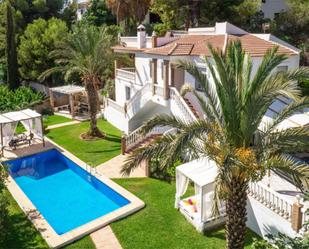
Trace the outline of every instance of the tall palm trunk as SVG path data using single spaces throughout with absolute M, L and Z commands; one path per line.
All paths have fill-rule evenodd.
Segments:
M 98 105 L 99 107 L 98 98 L 98 94 L 96 89 L 95 84 L 93 80 L 86 81 L 85 88 L 87 92 L 89 108 L 90 120 L 90 129 L 88 133 L 89 136 L 96 137 L 101 137 L 103 136 L 102 132 L 98 129 L 97 124 L 97 120 L 96 116 L 98 112 Z
M 246 209 L 247 199 L 247 192 L 246 194 L 247 187 L 247 183 L 242 181 L 237 178 L 232 178 L 230 185 L 229 196 L 226 202 L 226 210 L 227 214 L 226 229 L 227 249 L 244 249 L 244 241 L 246 230 L 247 213 Z

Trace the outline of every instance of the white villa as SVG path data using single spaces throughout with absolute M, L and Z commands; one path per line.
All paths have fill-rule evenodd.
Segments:
M 134 60 L 134 68 L 121 68 L 119 62 L 115 61 L 115 100 L 108 99 L 104 114 L 107 120 L 126 134 L 122 142 L 123 154 L 137 147 L 155 134 L 163 134 L 168 128 L 156 128 L 145 137 L 141 137 L 139 129 L 144 122 L 156 114 L 171 114 L 188 121 L 204 118 L 197 101 L 193 95 L 188 94 L 183 98 L 179 92 L 184 83 L 190 83 L 197 91 L 201 90 L 200 86 L 191 75 L 182 69 L 174 67 L 177 60 L 188 60 L 194 62 L 209 78 L 210 75 L 206 66 L 201 60 L 201 56 L 211 56 L 206 45 L 210 44 L 217 49 L 224 50 L 229 42 L 238 39 L 242 42 L 243 47 L 247 53 L 251 55 L 253 62 L 253 71 L 256 71 L 267 49 L 279 46 L 278 53 L 287 55 L 288 59 L 276 68 L 279 72 L 299 67 L 299 50 L 274 36 L 269 34 L 251 34 L 227 22 L 223 22 L 209 28 L 192 28 L 185 33 L 179 32 L 161 37 L 154 35 L 150 37 L 146 35 L 145 29 L 141 24 L 138 28 L 136 37 L 120 37 L 120 44 L 112 49 L 117 53 L 128 53 Z M 309 205 L 302 200 L 300 191 L 290 182 L 275 174 L 272 173 L 260 182 L 250 184 L 248 207 L 248 227 L 262 236 L 272 232 L 280 231 L 292 237 L 302 233 L 307 229 L 302 225 L 307 218 L 304 213 L 305 208 Z M 214 170 L 210 161 L 201 158 L 201 162 L 193 161 L 177 167 L 176 180 L 177 189 L 175 205 L 197 229 L 201 231 L 212 227 L 224 221 L 224 209 L 219 217 L 212 217 L 210 210 L 210 202 L 213 190 Z M 281 129 L 309 124 L 309 113 L 300 113 L 281 123 Z M 185 191 L 190 181 L 195 183 L 195 194 L 190 201 L 197 203 L 195 208 L 188 209 L 181 198 Z M 265 121 L 272 118 L 276 112 L 284 107 L 290 100 L 281 98 L 274 103 L 264 117 Z M 302 154 L 302 158 L 308 160 L 308 154 Z M 201 179 L 204 175 L 206 179 Z M 205 166 L 201 168 L 201 164 Z

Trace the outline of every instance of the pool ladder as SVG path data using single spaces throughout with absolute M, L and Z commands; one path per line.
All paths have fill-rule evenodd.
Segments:
M 90 165 L 86 163 L 85 166 L 86 171 L 91 175 L 94 176 L 94 174 L 95 174 L 99 175 L 96 168 L 95 167 L 91 167 Z

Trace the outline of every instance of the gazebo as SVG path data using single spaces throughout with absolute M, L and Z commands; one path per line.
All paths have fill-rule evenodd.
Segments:
M 12 140 L 14 140 L 14 136 L 16 136 L 15 132 L 19 121 L 24 127 L 30 137 L 31 138 L 27 138 L 27 134 L 25 140 L 28 140 L 30 144 L 32 137 L 42 140 L 43 146 L 45 146 L 44 138 L 43 129 L 42 115 L 30 109 L 26 109 L 24 110 L 11 112 L 0 114 L 0 143 L 2 155 L 4 148 L 10 146 Z
M 69 114 L 73 118 L 76 116 L 84 114 L 88 114 L 89 109 L 88 106 L 87 97 L 86 92 L 84 87 L 75 85 L 63 85 L 65 86 L 54 87 L 49 89 L 50 103 L 51 106 L 55 112 L 61 112 L 65 114 Z
M 176 168 L 176 184 L 175 207 L 194 225 L 197 230 L 201 232 L 207 229 L 224 223 L 225 218 L 225 209 L 223 203 L 220 207 L 219 212 L 220 212 L 219 216 L 214 216 L 213 213 L 214 185 L 215 180 L 217 176 L 217 167 L 215 162 L 206 158 L 201 158 L 181 165 Z M 194 185 L 194 195 L 183 199 L 180 198 L 185 195 L 190 182 L 191 181 Z

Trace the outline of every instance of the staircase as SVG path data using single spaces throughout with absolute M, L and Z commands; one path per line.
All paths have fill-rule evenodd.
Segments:
M 161 136 L 161 134 L 154 134 L 150 135 L 145 137 L 145 138 L 134 144 L 128 148 L 126 149 L 126 153 L 130 153 L 137 149 L 138 148 L 143 147 L 147 145 L 152 143 L 155 139 Z
M 162 134 L 170 129 L 169 127 L 155 127 L 149 132 L 145 135 L 142 132 L 142 126 L 123 138 L 122 145 L 122 152 L 123 154 L 132 152 L 133 151 L 138 148 L 146 145 L 151 143 L 153 141 L 158 137 L 162 135 Z
M 142 133 L 142 128 L 140 127 L 126 136 L 122 138 L 122 154 L 129 153 L 140 147 L 142 147 L 154 141 L 157 137 L 161 136 L 166 132 L 172 128 L 168 127 L 155 127 L 146 135 Z M 200 118 L 197 112 L 191 103 L 189 99 L 182 97 L 176 88 L 172 87 L 170 89 L 171 93 L 171 97 L 172 105 L 171 110 L 174 115 L 184 119 L 189 122 L 193 122 Z M 151 91 L 150 84 L 146 84 L 129 102 L 127 105 L 127 111 L 130 117 L 133 113 L 131 110 L 137 110 L 147 102 L 151 96 L 147 96 Z M 134 107 L 136 102 L 140 104 L 138 108 Z
M 170 87 L 171 101 L 171 110 L 174 116 L 183 119 L 188 122 L 193 122 L 197 120 L 198 119 L 198 115 L 195 109 L 193 113 L 193 110 L 194 108 L 188 99 L 189 104 L 188 104 L 183 97 L 182 97 L 177 89 L 173 87 Z M 192 108 L 190 108 L 189 103 L 190 104 Z
M 184 100 L 194 115 L 197 119 L 199 119 L 199 115 L 194 107 L 191 103 L 189 99 L 185 97 L 183 97 Z

